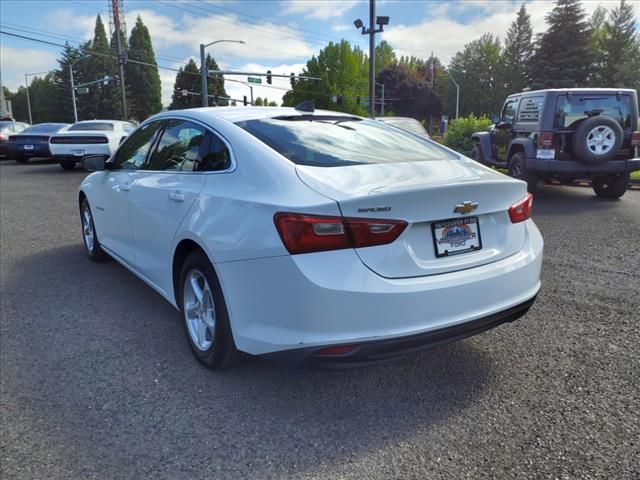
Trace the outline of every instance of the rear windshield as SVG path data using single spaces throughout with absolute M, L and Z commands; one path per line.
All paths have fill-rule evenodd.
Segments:
M 389 127 L 380 122 L 352 117 L 306 116 L 294 116 L 244 121 L 235 123 L 294 163 L 302 165 L 331 167 L 347 165 L 410 162 L 443 159 L 454 159 L 459 157 L 432 142 L 409 133 Z
M 30 133 L 49 132 L 57 132 L 61 129 L 67 125 L 65 124 L 43 124 L 41 125 L 37 125 L 27 128 L 20 133 L 25 134 Z
M 632 105 L 630 95 L 602 94 L 593 94 L 587 95 L 573 94 L 569 96 L 565 95 L 559 96 L 556 102 L 556 109 L 554 123 L 554 127 L 564 128 L 571 127 L 577 121 L 596 115 L 605 115 L 613 118 L 618 121 L 623 128 L 631 128 Z
M 383 122 L 406 131 L 420 135 L 425 136 L 426 131 L 420 122 L 416 120 L 408 119 L 396 119 L 392 120 L 384 120 Z
M 67 131 L 76 131 L 80 130 L 85 131 L 113 131 L 114 127 L 112 123 L 94 122 L 79 122 L 70 127 Z

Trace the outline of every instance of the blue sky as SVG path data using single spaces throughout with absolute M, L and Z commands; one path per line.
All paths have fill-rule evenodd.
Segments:
M 223 69 L 263 71 L 270 69 L 275 73 L 299 72 L 310 57 L 330 42 L 344 38 L 366 50 L 368 40 L 356 30 L 352 22 L 357 18 L 368 19 L 368 0 L 214 0 L 210 1 L 182 0 L 124 0 L 127 29 L 133 28 L 136 16 L 140 15 L 150 31 L 159 65 L 176 69 L 198 54 L 198 45 L 221 39 L 244 40 L 244 45 L 223 43 L 212 46 L 209 51 Z M 398 53 L 427 58 L 432 50 L 446 65 L 454 53 L 487 31 L 503 38 L 522 1 L 500 0 L 431 1 L 419 0 L 377 0 L 377 14 L 390 16 L 390 24 L 379 38 L 388 40 Z M 3 0 L 0 4 L 0 25 L 3 31 L 34 37 L 57 43 L 67 40 L 72 44 L 91 38 L 97 13 L 107 25 L 109 0 Z M 13 90 L 24 83 L 24 74 L 54 69 L 61 49 L 3 35 L 0 39 L 0 65 L 3 83 Z M 553 1 L 525 1 L 532 18 L 534 33 L 545 30 L 544 15 L 553 7 Z M 280 101 L 289 80 L 274 80 L 274 88 L 256 87 L 253 94 Z M 162 69 L 163 102 L 166 106 L 170 100 L 175 72 Z M 227 82 L 225 86 L 231 96 L 238 98 L 248 94 L 248 88 L 240 83 Z M 614 8 L 618 1 L 583 1 L 583 5 L 590 14 L 600 3 L 606 8 Z M 243 77 L 227 77 L 236 80 L 247 80 Z

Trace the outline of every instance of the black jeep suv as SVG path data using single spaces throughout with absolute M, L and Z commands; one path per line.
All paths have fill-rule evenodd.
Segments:
M 487 132 L 479 132 L 472 135 L 475 146 L 472 157 L 478 161 L 487 165 L 508 168 L 509 174 L 528 183 L 529 190 L 533 191 L 539 180 L 557 179 L 564 184 L 576 179 L 590 179 L 594 190 L 599 197 L 618 198 L 624 194 L 629 183 L 630 172 L 640 169 L 640 160 L 637 156 L 640 142 L 638 103 L 637 92 L 632 89 L 581 89 L 575 88 L 531 91 L 510 95 L 506 100 L 500 116 L 494 119 L 495 125 Z M 504 153 L 499 156 L 500 146 L 504 146 Z

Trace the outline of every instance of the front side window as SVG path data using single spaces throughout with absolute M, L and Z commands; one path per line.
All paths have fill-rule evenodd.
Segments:
M 155 137 L 155 134 L 162 124 L 157 120 L 156 122 L 151 122 L 143 126 L 127 138 L 117 151 L 115 159 L 115 163 L 120 169 L 131 170 L 136 170 L 141 168 L 145 161 L 149 150 Z
M 459 158 L 431 141 L 389 126 L 375 120 L 364 120 L 356 117 L 334 116 L 319 116 L 292 116 L 242 121 L 236 124 L 295 164 L 326 167 L 350 165 L 407 162 L 453 159 Z
M 203 156 L 200 154 L 203 150 L 206 133 L 205 129 L 189 121 L 176 119 L 167 121 L 165 128 L 156 148 L 151 157 L 148 167 L 149 170 L 162 171 L 170 170 L 185 171 L 194 171 L 196 166 L 201 162 Z
M 503 108 L 501 119 L 502 122 L 512 124 L 514 120 L 518 103 L 518 99 L 511 99 L 506 102 Z
M 67 131 L 114 131 L 114 126 L 112 123 L 102 122 L 80 122 L 71 126 Z
M 570 95 L 562 95 L 557 98 L 554 120 L 554 126 L 561 128 L 568 128 L 573 126 L 577 121 L 597 115 L 606 115 L 616 120 L 624 128 L 631 128 L 631 114 L 632 110 L 631 97 L 628 95 L 604 94 L 594 94 L 588 95 L 572 94 Z

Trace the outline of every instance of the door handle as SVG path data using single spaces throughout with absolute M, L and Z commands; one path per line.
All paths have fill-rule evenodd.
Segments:
M 185 200 L 185 195 L 183 194 L 179 191 L 174 191 L 170 193 L 169 194 L 169 199 L 173 201 L 180 202 L 184 202 Z

